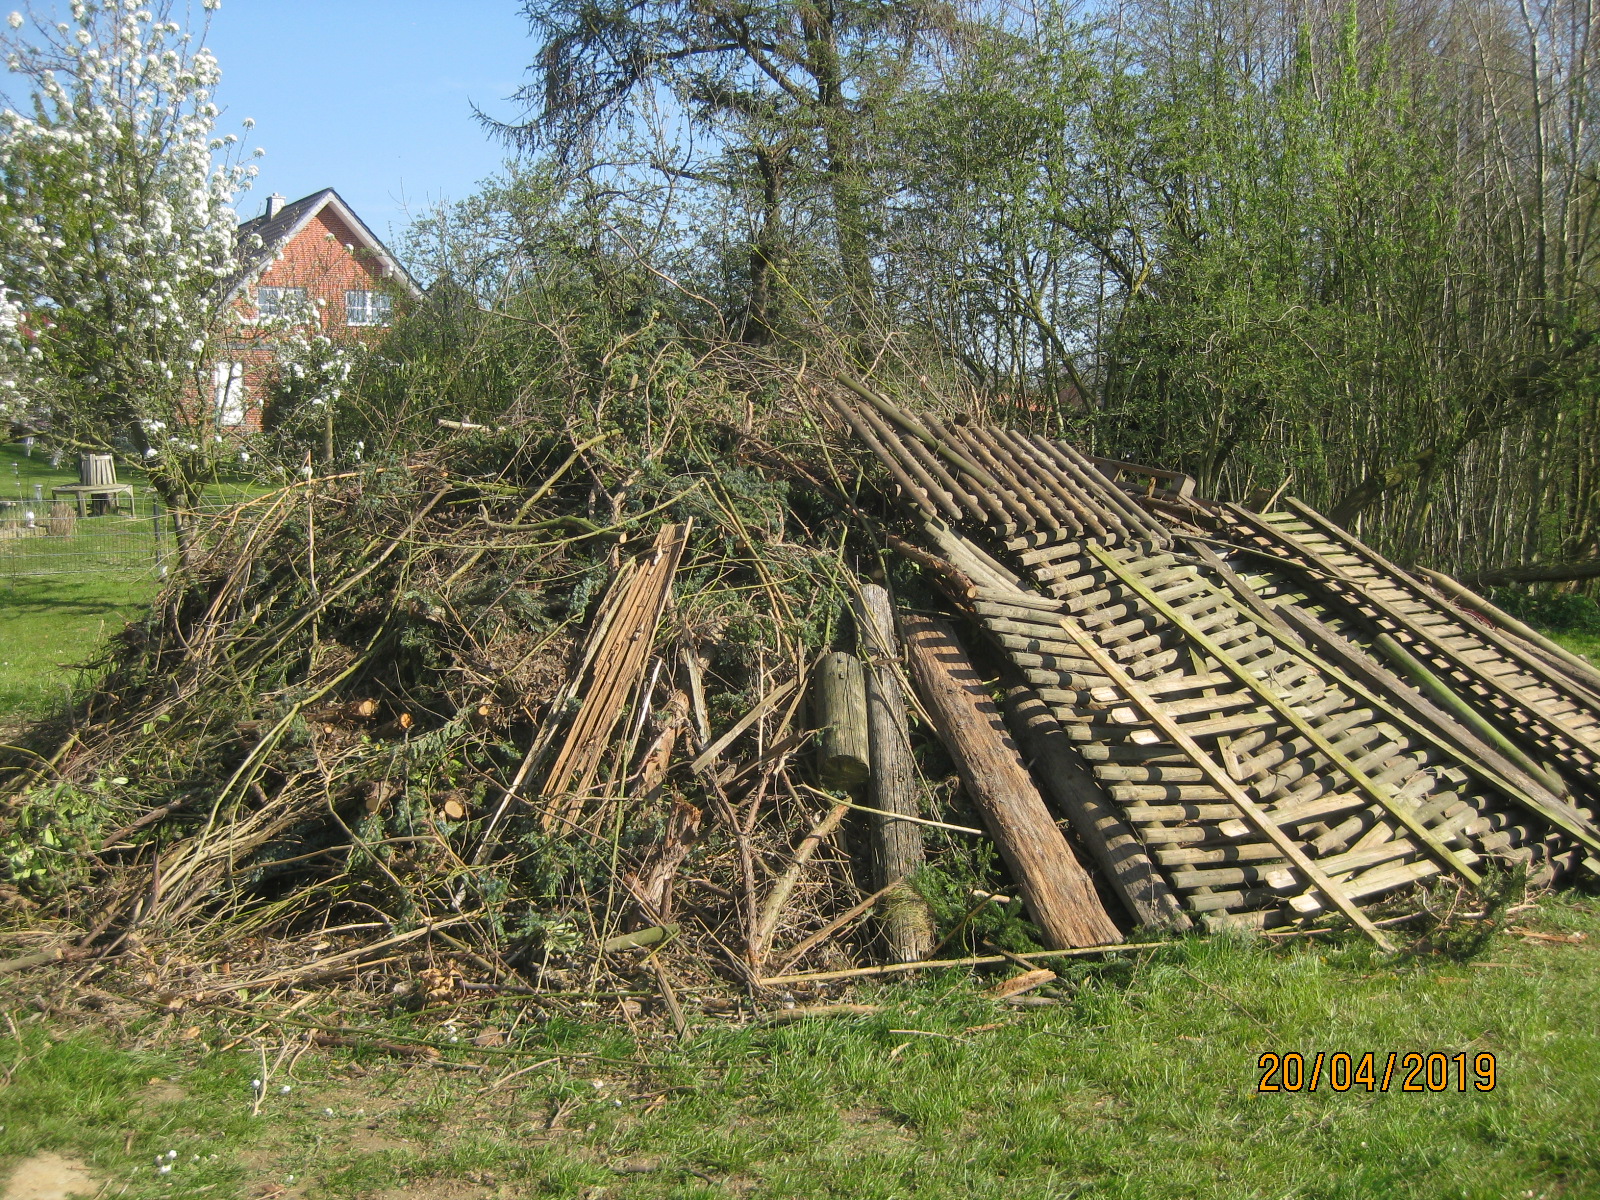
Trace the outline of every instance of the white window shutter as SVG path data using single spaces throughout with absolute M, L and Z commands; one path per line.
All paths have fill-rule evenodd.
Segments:
M 214 401 L 218 424 L 222 426 L 238 426 L 243 424 L 245 417 L 244 408 L 243 363 L 235 362 L 217 362 L 213 369 Z

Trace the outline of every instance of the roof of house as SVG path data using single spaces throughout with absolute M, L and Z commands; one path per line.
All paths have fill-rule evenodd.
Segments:
M 230 297 L 249 281 L 258 277 L 288 243 L 326 208 L 330 206 L 353 232 L 364 248 L 377 259 L 385 276 L 396 279 L 415 296 L 421 296 L 421 289 L 400 262 L 332 188 L 327 188 L 285 204 L 272 217 L 262 216 L 240 223 L 236 243 L 242 270 L 229 282 L 228 293 Z

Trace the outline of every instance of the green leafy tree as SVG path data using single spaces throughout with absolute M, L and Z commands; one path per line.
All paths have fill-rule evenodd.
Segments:
M 737 194 L 754 219 L 748 261 L 747 337 L 769 340 L 780 292 L 794 290 L 796 227 L 821 226 L 840 286 L 818 285 L 816 299 L 837 298 L 848 322 L 861 326 L 874 305 L 873 233 L 881 193 L 873 178 L 874 146 L 865 143 L 875 114 L 923 64 L 930 48 L 956 40 L 964 26 L 959 10 L 946 0 L 803 0 L 772 0 L 764 4 L 662 0 L 528 0 L 523 9 L 541 46 L 534 67 L 537 81 L 518 94 L 531 113 L 526 123 L 498 127 L 523 148 L 552 151 L 563 163 L 613 173 L 627 156 L 675 188 L 695 186 Z

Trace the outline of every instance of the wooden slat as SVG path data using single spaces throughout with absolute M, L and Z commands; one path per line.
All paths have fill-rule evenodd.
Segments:
M 1308 739 L 1348 777 L 1360 791 L 1399 820 L 1434 858 L 1477 888 L 1482 878 L 1456 854 L 1436 839 L 1382 787 L 1378 785 L 1350 759 L 1342 753 L 1289 704 L 1237 662 L 1219 645 L 1192 622 L 1150 593 L 1137 580 L 1129 579 L 1129 585 L 1244 685 L 1256 694 L 1304 737 Z M 1091 551 L 1110 571 L 1118 570 L 1117 560 L 1109 553 L 1091 547 Z

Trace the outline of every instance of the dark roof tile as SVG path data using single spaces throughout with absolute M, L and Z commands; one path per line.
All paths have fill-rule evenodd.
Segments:
M 236 237 L 242 277 L 247 276 L 268 262 L 307 213 L 321 205 L 325 198 L 336 193 L 328 187 L 291 203 L 285 203 L 273 217 L 262 216 L 239 224 Z M 255 236 L 260 238 L 259 246 L 254 243 Z

